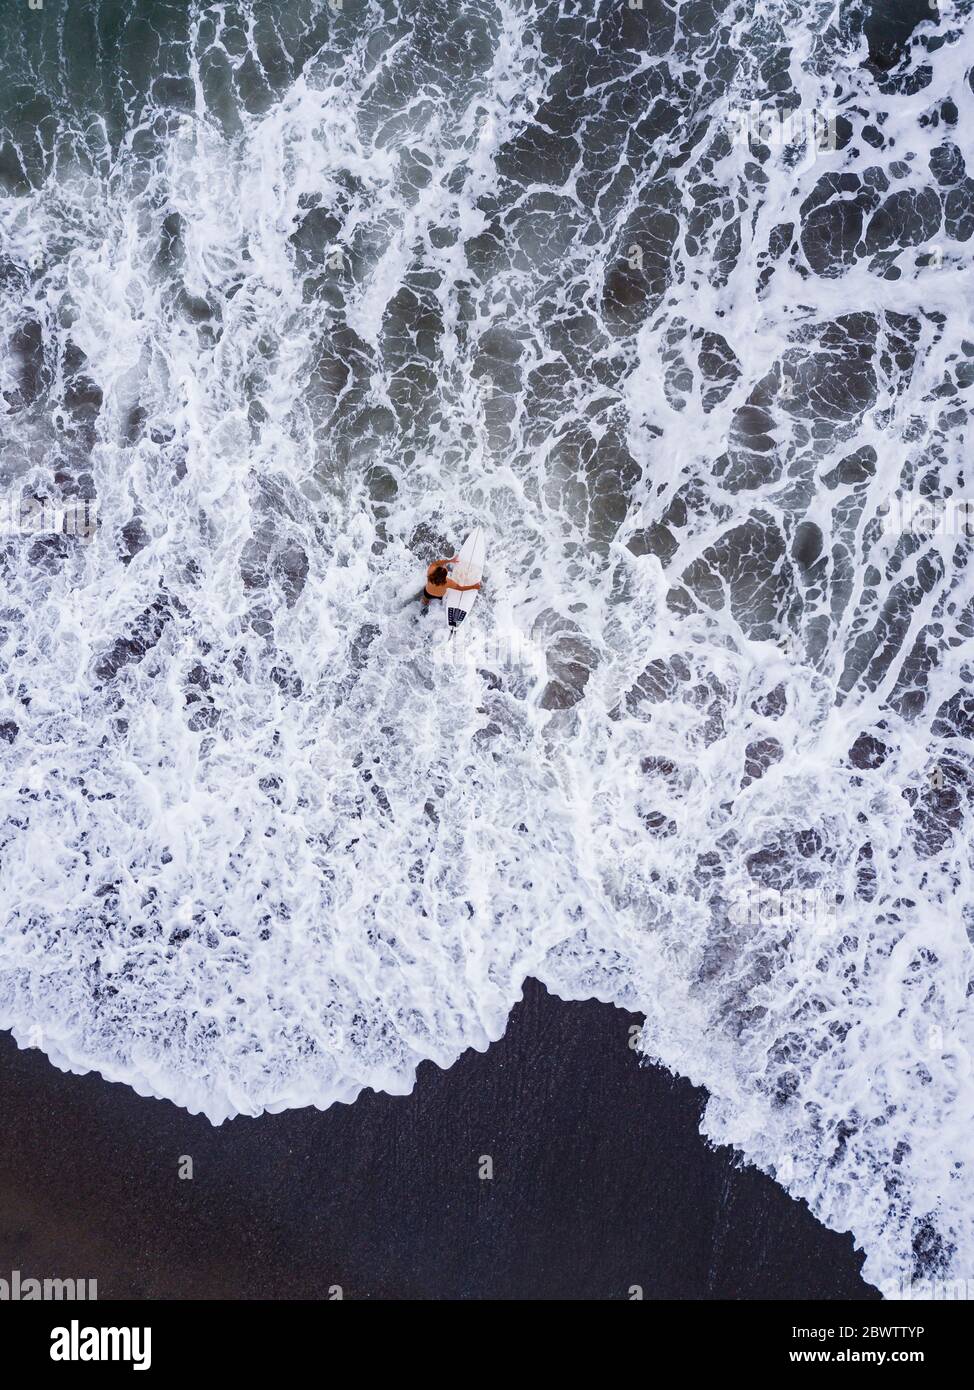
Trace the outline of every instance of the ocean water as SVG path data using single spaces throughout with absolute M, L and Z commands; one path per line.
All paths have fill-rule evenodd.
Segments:
M 212 1118 L 353 1100 L 365 1086 L 408 1093 L 421 1059 L 443 1065 L 500 1037 L 527 975 L 567 998 L 596 997 L 646 1014 L 642 1051 L 710 1091 L 704 1126 L 867 1250 L 864 1277 L 887 1293 L 948 1286 L 974 1270 L 971 839 L 974 625 L 967 433 L 973 369 L 970 2 L 871 11 L 856 3 L 542 3 L 538 0 L 162 3 L 4 2 L 0 22 L 0 564 L 0 1024 L 66 1069 L 92 1070 Z M 430 560 L 453 551 L 476 524 L 489 535 L 485 589 L 460 637 L 402 607 Z

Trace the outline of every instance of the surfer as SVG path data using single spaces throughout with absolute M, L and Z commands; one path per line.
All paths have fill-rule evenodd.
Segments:
M 421 615 L 428 613 L 430 599 L 441 600 L 449 589 L 461 592 L 481 589 L 481 583 L 463 586 L 458 584 L 449 576 L 448 567 L 458 562 L 459 557 L 455 556 L 450 559 L 435 561 L 428 566 L 426 583 L 421 595 Z

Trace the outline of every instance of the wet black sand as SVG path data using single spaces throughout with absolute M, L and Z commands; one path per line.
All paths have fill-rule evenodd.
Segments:
M 0 1276 L 97 1278 L 99 1298 L 326 1298 L 335 1284 L 348 1299 L 625 1299 L 637 1284 L 646 1299 L 877 1299 L 861 1279 L 851 1237 L 829 1232 L 762 1174 L 738 1167 L 730 1151 L 709 1149 L 697 1131 L 704 1093 L 656 1068 L 641 1067 L 627 1044 L 632 1016 L 598 1002 L 564 1003 L 531 981 L 503 1039 L 483 1054 L 469 1052 L 446 1072 L 425 1063 L 408 1098 L 365 1093 L 354 1105 L 237 1119 L 220 1127 L 95 1076 L 64 1075 L 36 1050 L 19 1051 L 8 1032 L 0 1035 Z M 181 1155 L 194 1159 L 193 1181 L 176 1176 Z M 477 1177 L 481 1154 L 493 1157 L 493 1180 Z

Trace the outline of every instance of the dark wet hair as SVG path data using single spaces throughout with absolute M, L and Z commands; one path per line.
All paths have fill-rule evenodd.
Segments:
M 448 570 L 443 566 L 438 566 L 433 572 L 431 576 L 432 582 L 438 585 L 444 584 L 447 580 L 448 576 Z

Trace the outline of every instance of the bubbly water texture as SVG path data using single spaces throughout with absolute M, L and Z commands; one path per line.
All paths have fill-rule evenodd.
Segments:
M 364 1086 L 408 1093 L 422 1058 L 443 1065 L 498 1038 L 529 974 L 565 998 L 594 997 L 645 1013 L 644 1052 L 709 1090 L 704 1134 L 739 1151 L 867 1250 L 866 1278 L 881 1288 L 974 1270 L 971 1041 L 972 567 L 964 528 L 893 529 L 894 503 L 974 495 L 964 456 L 974 353 L 969 317 L 974 180 L 965 169 L 974 117 L 967 0 L 920 22 L 897 67 L 869 63 L 861 9 L 824 3 L 544 3 L 521 0 L 186 5 L 102 3 L 4 11 L 0 164 L 0 472 L 4 496 L 96 503 L 96 535 L 7 534 L 3 546 L 0 1023 L 65 1067 L 98 1072 L 211 1117 L 353 1100 Z M 420 627 L 400 600 L 477 524 L 489 535 L 485 591 L 454 650 L 436 613 Z M 815 112 L 831 123 L 835 148 L 818 149 L 799 132 Z

